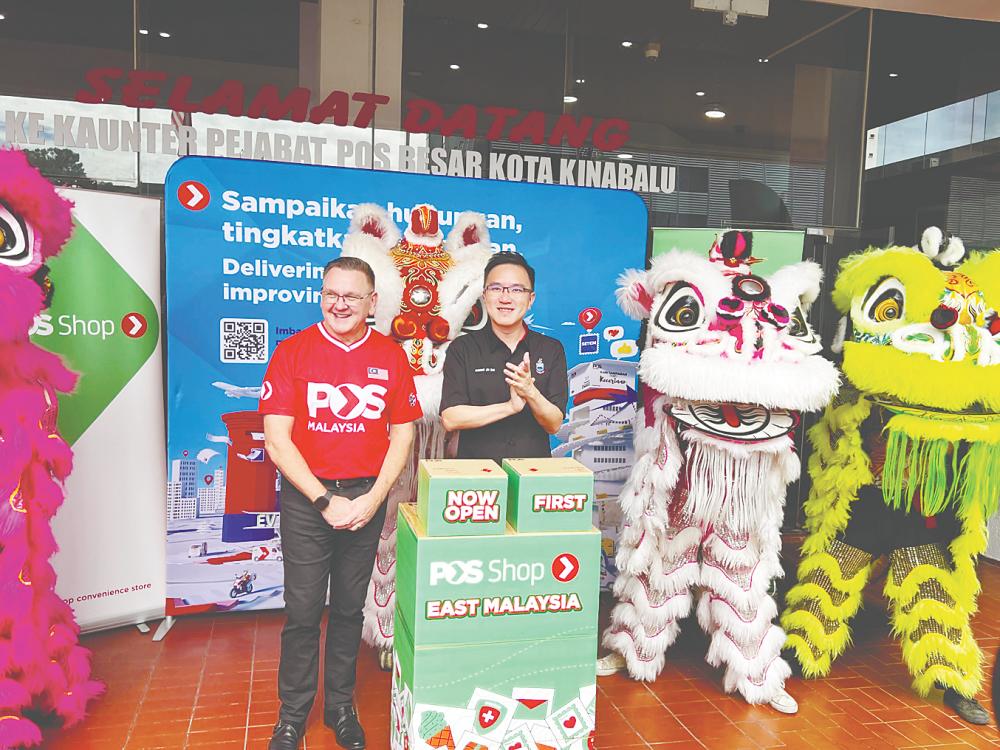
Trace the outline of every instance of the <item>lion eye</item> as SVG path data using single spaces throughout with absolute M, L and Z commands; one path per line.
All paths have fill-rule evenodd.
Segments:
M 701 324 L 703 316 L 703 306 L 694 287 L 684 282 L 680 282 L 675 285 L 661 305 L 655 320 L 656 325 L 669 332 L 682 332 L 694 329 Z
M 810 333 L 805 317 L 801 307 L 796 307 L 791 317 L 789 328 L 789 335 L 798 338 L 805 338 L 809 337 Z
M 899 280 L 894 278 L 887 278 L 878 284 L 869 295 L 864 310 L 866 317 L 874 323 L 889 323 L 901 320 L 904 314 L 905 296 L 904 288 Z
M 21 219 L 11 211 L 7 205 L 0 201 L 0 263 L 12 266 L 23 266 L 29 264 L 32 259 L 32 235 Z
M 667 313 L 668 322 L 679 327 L 691 327 L 697 322 L 698 316 L 698 308 L 696 300 L 692 297 L 687 297 L 678 301 Z
M 880 299 L 873 309 L 872 318 L 878 322 L 885 322 L 899 319 L 902 313 L 902 295 L 898 292 L 893 290 Z

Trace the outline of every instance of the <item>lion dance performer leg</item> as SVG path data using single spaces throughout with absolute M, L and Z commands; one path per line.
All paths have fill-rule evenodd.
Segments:
M 786 635 L 775 623 L 777 607 L 769 592 L 772 579 L 780 575 L 780 529 L 786 486 L 800 474 L 791 436 L 801 410 L 820 410 L 837 390 L 838 376 L 833 365 L 819 356 L 820 344 L 806 321 L 806 311 L 818 295 L 821 271 L 814 263 L 799 263 L 782 269 L 768 279 L 752 274 L 752 235 L 732 230 L 721 236 L 706 258 L 677 250 L 656 258 L 647 272 L 628 272 L 620 279 L 619 302 L 628 315 L 650 320 L 640 366 L 645 405 L 636 426 L 636 465 L 619 499 L 626 520 L 616 560 L 620 573 L 614 588 L 617 600 L 603 642 L 613 652 L 599 662 L 599 673 L 607 674 L 624 665 L 633 678 L 653 681 L 664 666 L 665 652 L 679 634 L 679 622 L 696 606 L 699 623 L 711 637 L 707 661 L 725 668 L 724 686 L 728 692 L 739 691 L 749 703 L 767 703 L 788 714 L 798 709 L 783 685 L 791 670 L 779 654 Z
M 842 368 L 848 384 L 809 434 L 814 450 L 808 466 L 813 484 L 806 507 L 809 535 L 803 546 L 797 584 L 790 590 L 782 620 L 789 646 L 807 678 L 826 675 L 850 641 L 849 620 L 858 611 L 874 557 L 889 554 L 889 570 L 884 592 L 891 603 L 892 630 L 902 641 L 902 654 L 917 693 L 926 697 L 933 688 L 944 689 L 944 700 L 967 722 L 985 724 L 990 717 L 974 697 L 982 686 L 981 654 L 969 626 L 979 588 L 974 559 L 986 548 L 986 519 L 997 509 L 1000 486 L 1000 252 L 974 255 L 958 266 L 966 253 L 960 241 L 932 228 L 924 234 L 920 249 L 897 247 L 860 253 L 844 260 L 832 295 L 843 319 Z
M 56 357 L 29 342 L 29 331 L 52 291 L 43 261 L 59 252 L 72 230 L 70 206 L 18 151 L 0 150 L 0 362 L 0 530 L 0 748 L 35 746 L 43 741 L 39 728 L 28 716 L 52 714 L 68 726 L 83 719 L 87 702 L 101 692 L 101 685 L 89 679 L 89 653 L 78 645 L 78 629 L 71 609 L 54 592 L 56 576 L 48 560 L 57 549 L 49 523 L 63 501 L 62 483 L 71 469 L 72 452 L 56 431 L 57 391 L 71 391 L 76 379 Z
M 433 206 L 422 204 L 411 209 L 409 226 L 402 236 L 386 209 L 370 203 L 355 207 L 343 254 L 365 259 L 375 272 L 378 296 L 374 324 L 377 330 L 396 339 L 408 355 L 424 417 L 418 424 L 411 461 L 389 494 L 387 513 L 365 608 L 364 639 L 379 650 L 382 669 L 391 668 L 395 582 L 397 504 L 415 500 L 417 463 L 420 459 L 444 457 L 449 438 L 439 420 L 443 365 L 448 344 L 464 331 L 480 327 L 487 322 L 478 301 L 482 291 L 484 267 L 491 254 L 485 215 L 469 212 L 455 213 L 445 217 L 453 226 L 446 240 L 440 229 L 440 214 Z

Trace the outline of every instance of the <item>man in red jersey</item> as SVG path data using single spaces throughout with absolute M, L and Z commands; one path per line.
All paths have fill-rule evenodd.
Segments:
M 339 745 L 350 750 L 365 748 L 365 737 L 353 705 L 357 655 L 362 633 L 362 611 L 384 519 L 386 495 L 409 458 L 414 432 L 413 422 L 422 416 L 406 355 L 395 342 L 368 327 L 365 320 L 375 309 L 374 275 L 369 264 L 357 258 L 342 257 L 330 262 L 323 273 L 322 320 L 279 344 L 270 360 L 262 387 L 259 410 L 263 415 L 267 451 L 283 476 L 280 496 L 286 618 L 282 636 L 278 679 L 281 710 L 269 746 L 270 750 L 296 750 L 316 694 L 321 618 L 328 590 L 330 599 L 324 671 L 324 721 L 335 733 Z

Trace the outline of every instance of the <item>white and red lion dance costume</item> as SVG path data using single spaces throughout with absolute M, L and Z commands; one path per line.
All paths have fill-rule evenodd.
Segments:
M 749 232 L 729 231 L 720 236 L 707 257 L 677 250 L 656 258 L 647 272 L 628 271 L 619 279 L 618 302 L 628 316 L 649 321 L 639 372 L 644 394 L 644 411 L 638 415 L 635 435 L 636 463 L 619 499 L 626 520 L 616 560 L 620 573 L 614 588 L 617 601 L 602 642 L 614 652 L 602 661 L 603 672 L 623 665 L 634 679 L 654 680 L 664 666 L 665 652 L 680 632 L 679 621 L 696 608 L 698 621 L 711 639 L 706 661 L 715 666 L 725 665 L 725 691 L 739 691 L 749 703 L 769 703 L 783 712 L 795 712 L 796 704 L 783 690 L 791 669 L 780 655 L 786 636 L 774 622 L 778 610 L 770 592 L 772 579 L 780 575 L 780 532 L 786 488 L 801 472 L 792 437 L 800 411 L 822 410 L 838 389 L 838 375 L 832 364 L 819 356 L 820 342 L 807 323 L 806 312 L 819 293 L 821 270 L 815 263 L 803 262 L 784 267 L 767 279 L 753 274 L 752 237 Z
M 52 185 L 35 170 L 20 151 L 0 150 L 0 363 L 0 513 L 0 748 L 35 746 L 43 742 L 40 729 L 33 719 L 53 715 L 67 727 L 83 719 L 88 701 L 101 692 L 101 684 L 90 680 L 89 652 L 78 645 L 78 629 L 71 609 L 54 591 L 56 576 L 49 560 L 57 548 L 49 523 L 63 501 L 62 484 L 72 467 L 72 452 L 56 430 L 57 391 L 69 392 L 77 379 L 56 357 L 28 341 L 34 318 L 45 307 L 51 288 L 43 261 L 59 252 L 72 231 L 71 204 L 57 195 Z
M 458 213 L 446 240 L 439 226 L 439 213 L 432 205 L 417 205 L 411 210 L 409 226 L 402 235 L 385 208 L 374 204 L 363 204 L 355 207 L 342 255 L 363 258 L 374 270 L 378 300 L 373 327 L 397 340 L 407 354 L 424 417 L 418 424 L 412 460 L 389 494 L 387 514 L 365 607 L 364 639 L 384 654 L 392 649 L 395 582 L 397 504 L 411 501 L 415 498 L 417 460 L 444 457 L 446 437 L 439 415 L 445 353 L 450 342 L 464 331 L 480 327 L 487 322 L 479 303 L 483 287 L 483 270 L 492 253 L 485 215 L 472 212 Z M 391 663 L 383 660 L 384 669 Z

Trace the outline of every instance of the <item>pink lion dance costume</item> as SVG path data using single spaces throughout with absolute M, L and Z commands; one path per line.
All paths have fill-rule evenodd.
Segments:
M 619 279 L 618 304 L 632 317 L 649 321 L 639 372 L 643 387 L 644 412 L 638 415 L 635 435 L 636 463 L 619 500 L 626 520 L 616 561 L 620 572 L 614 590 L 617 600 L 603 641 L 614 652 L 599 663 L 600 674 L 625 666 L 634 679 L 654 680 L 664 667 L 666 650 L 680 633 L 679 622 L 696 606 L 698 622 L 711 638 L 706 661 L 715 666 L 725 665 L 725 691 L 739 691 L 749 704 L 767 703 L 788 714 L 798 708 L 783 686 L 791 670 L 780 654 L 786 636 L 774 622 L 778 610 L 770 592 L 771 581 L 780 574 L 780 527 L 787 484 L 799 476 L 800 465 L 791 436 L 801 410 L 820 410 L 837 391 L 838 376 L 832 364 L 819 356 L 820 343 L 806 321 L 806 311 L 818 295 L 821 273 L 817 264 L 802 262 L 781 269 L 767 279 L 752 273 L 751 233 L 729 230 L 713 246 L 708 257 L 674 250 L 655 259 L 647 272 L 628 271 Z
M 444 362 L 448 344 L 463 332 L 484 326 L 487 320 L 478 303 L 483 287 L 483 270 L 492 253 L 485 215 L 472 212 L 450 213 L 451 228 L 446 239 L 439 225 L 440 212 L 431 205 L 419 204 L 410 211 L 409 227 L 402 234 L 385 208 L 374 204 L 361 204 L 353 210 L 350 229 L 344 241 L 343 255 L 364 259 L 374 269 L 378 301 L 373 324 L 377 330 L 396 339 L 407 354 L 424 417 L 418 424 L 412 459 L 389 494 L 386 518 L 365 607 L 364 639 L 379 650 L 382 669 L 390 669 L 394 630 L 393 619 L 395 596 L 396 530 L 398 504 L 415 500 L 417 461 L 426 458 L 440 458 L 446 455 L 447 436 L 439 417 Z
M 39 745 L 42 740 L 40 729 L 27 715 L 55 714 L 67 727 L 84 719 L 87 702 L 102 691 L 101 684 L 90 680 L 89 652 L 78 644 L 78 629 L 71 609 L 54 591 L 56 575 L 48 560 L 57 548 L 49 523 L 63 501 L 62 483 L 72 468 L 72 451 L 56 431 L 57 391 L 69 392 L 75 386 L 76 376 L 64 367 L 58 357 L 30 344 L 29 333 L 35 317 L 44 307 L 52 287 L 45 275 L 44 259 L 57 254 L 72 232 L 71 207 L 29 163 L 21 152 L 0 149 L 0 363 L 0 512 L 0 749 Z

